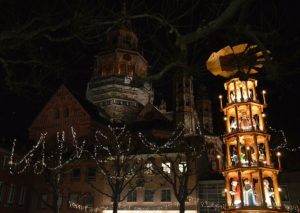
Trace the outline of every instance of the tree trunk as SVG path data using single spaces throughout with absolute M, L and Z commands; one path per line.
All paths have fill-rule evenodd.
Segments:
M 180 201 L 179 204 L 179 211 L 180 213 L 184 213 L 185 211 L 185 201 Z
M 118 205 L 119 201 L 118 200 L 114 200 L 113 203 L 113 213 L 117 213 L 118 211 Z

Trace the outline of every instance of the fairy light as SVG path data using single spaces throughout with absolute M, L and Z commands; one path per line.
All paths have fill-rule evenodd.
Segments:
M 73 153 L 68 157 L 64 159 L 64 153 L 65 135 L 64 130 L 61 134 L 57 131 L 57 149 L 50 150 L 46 156 L 46 150 L 48 151 L 46 144 L 46 137 L 47 133 L 41 133 L 40 137 L 37 143 L 19 160 L 15 160 L 15 152 L 16 140 L 13 141 L 12 149 L 10 154 L 9 169 L 11 174 L 20 174 L 25 172 L 29 167 L 33 168 L 33 172 L 38 175 L 41 175 L 46 169 L 51 171 L 55 171 L 61 169 L 65 167 L 75 160 L 80 158 L 83 152 L 85 144 L 84 140 L 79 146 L 74 129 L 71 126 L 72 136 L 72 146 L 75 150 L 75 153 Z

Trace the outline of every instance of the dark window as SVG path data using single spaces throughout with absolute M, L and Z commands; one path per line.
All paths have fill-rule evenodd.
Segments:
M 68 117 L 69 117 L 69 109 L 67 108 L 65 108 L 63 113 L 65 114 L 63 114 L 65 118 Z
M 162 190 L 161 193 L 161 202 L 167 202 L 171 201 L 171 194 L 170 190 Z
M 128 194 L 127 198 L 127 202 L 136 202 L 137 200 L 137 193 L 134 189 L 134 191 L 132 191 Z
M 80 175 L 81 173 L 80 168 L 74 168 L 72 171 L 72 179 L 80 179 Z
M 79 194 L 77 193 L 70 193 L 69 195 L 69 199 L 68 206 L 71 207 L 73 206 L 71 205 L 77 204 L 79 199 Z
M 26 189 L 23 185 L 23 187 L 21 187 L 19 195 L 19 199 L 18 204 L 20 206 L 24 206 L 26 198 Z
M 16 191 L 16 185 L 12 184 L 11 183 L 9 190 L 9 191 L 7 199 L 7 203 L 8 205 L 12 205 L 14 203 Z
M 154 200 L 154 190 L 145 190 L 144 193 L 144 202 L 153 202 Z
M 5 188 L 5 183 L 0 181 L 0 205 L 2 203 L 3 199 L 4 192 Z
M 94 167 L 90 167 L 92 168 L 88 168 L 87 173 L 87 178 L 90 179 L 95 179 L 96 177 L 96 168 Z
M 88 193 L 85 198 L 85 205 L 89 207 L 93 207 L 94 205 L 94 196 L 90 193 Z
M 48 199 L 48 195 L 45 193 L 44 193 L 40 195 L 39 200 L 39 208 L 46 208 L 47 207 L 46 203 L 47 205 Z
M 54 119 L 59 119 L 60 115 L 59 109 L 54 109 Z

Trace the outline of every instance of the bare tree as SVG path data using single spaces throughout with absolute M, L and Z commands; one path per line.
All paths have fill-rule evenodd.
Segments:
M 119 207 L 119 203 L 127 197 L 129 193 L 133 192 L 136 188 L 143 185 L 143 180 L 140 175 L 143 169 L 142 159 L 138 157 L 136 145 L 129 131 L 125 127 L 116 127 L 108 126 L 108 129 L 96 131 L 95 137 L 96 141 L 88 151 L 91 159 L 96 162 L 97 168 L 104 180 L 104 186 L 97 186 L 91 182 L 87 183 L 98 192 L 106 196 L 112 200 L 113 204 L 113 213 L 117 213 Z
M 157 144 L 153 142 L 149 141 L 141 134 L 141 139 L 146 146 L 150 148 L 153 152 L 159 156 L 159 161 L 155 158 L 151 157 L 148 159 L 152 164 L 153 172 L 160 175 L 166 182 L 170 184 L 173 190 L 175 196 L 179 204 L 179 213 L 185 213 L 185 202 L 190 198 L 189 196 L 197 189 L 198 183 L 198 177 L 200 173 L 202 168 L 199 164 L 200 159 L 205 153 L 205 142 L 202 135 L 190 136 L 186 136 L 184 127 L 180 124 L 177 128 L 173 133 L 170 139 L 166 142 L 161 144 Z M 198 200 L 195 197 L 193 200 L 194 201 Z
M 59 213 L 61 203 L 65 175 L 69 172 L 72 165 L 74 163 L 80 159 L 83 153 L 85 141 L 79 143 L 76 138 L 76 134 L 72 127 L 72 142 L 68 144 L 65 138 L 65 133 L 57 133 L 57 139 L 56 144 L 51 141 L 47 141 L 46 138 L 47 133 L 42 133 L 37 143 L 25 154 L 18 160 L 16 159 L 15 154 L 16 141 L 14 139 L 9 163 L 10 167 L 10 173 L 16 175 L 27 172 L 42 178 L 39 178 L 41 185 L 33 189 L 35 192 L 39 193 L 37 196 L 44 205 L 48 207 L 55 213 Z M 43 192 L 52 195 L 52 203 L 49 203 L 38 195 Z

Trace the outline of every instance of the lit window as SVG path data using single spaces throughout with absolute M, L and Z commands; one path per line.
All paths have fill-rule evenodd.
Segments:
M 169 162 L 165 162 L 167 163 L 162 163 L 162 166 L 163 172 L 170 174 L 171 173 L 171 169 L 170 166 L 171 168 L 171 163 Z
M 167 202 L 171 201 L 171 194 L 170 190 L 162 190 L 161 193 L 161 202 Z
M 120 64 L 119 67 L 118 74 L 124 74 L 126 71 L 126 64 Z
M 154 190 L 145 190 L 144 193 L 144 202 L 153 202 L 154 200 L 154 192 L 155 194 Z
M 180 167 L 178 168 L 180 173 L 182 173 L 186 172 L 187 168 L 187 163 L 185 162 L 180 162 L 178 166 Z
M 21 187 L 20 192 L 18 205 L 20 206 L 24 206 L 26 197 L 26 188 L 25 187 Z
M 17 185 L 11 184 L 10 187 L 7 201 L 7 205 L 8 203 L 9 205 L 13 204 L 15 198 L 16 186 Z
M 42 208 L 46 208 L 47 206 L 48 198 L 48 194 L 44 193 L 42 194 L 41 194 L 40 198 L 39 207 Z
M 146 167 L 145 174 L 152 174 L 153 170 L 153 166 L 152 163 L 146 163 Z
M 134 189 L 134 191 L 129 192 L 127 198 L 127 202 L 136 202 L 137 200 L 137 193 Z

